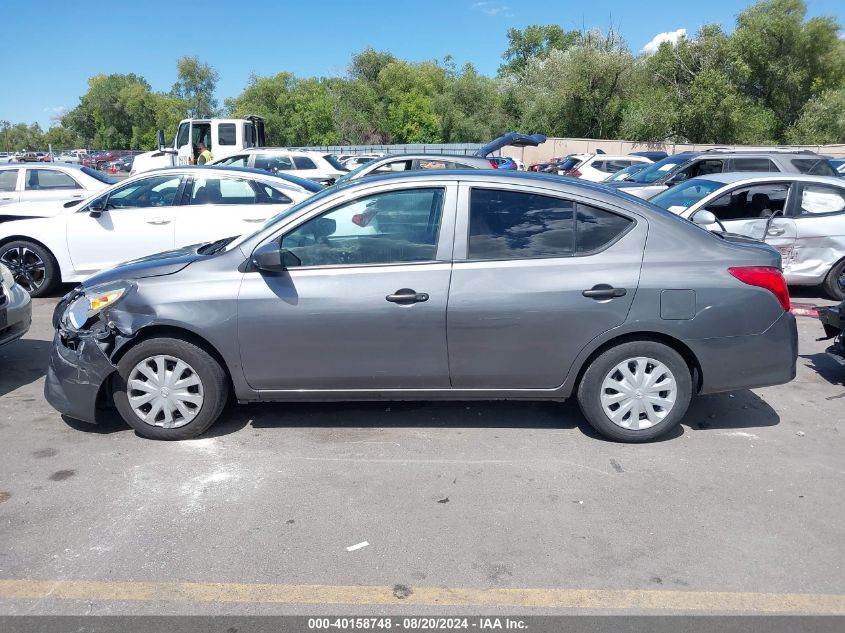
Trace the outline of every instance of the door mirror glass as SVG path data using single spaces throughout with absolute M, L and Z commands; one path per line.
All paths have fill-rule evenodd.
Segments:
M 159 149 L 159 151 L 163 151 L 165 148 L 165 138 L 163 129 L 157 129 L 157 142 Z
M 91 202 L 88 206 L 87 209 L 89 216 L 96 218 L 99 218 L 106 209 L 106 197 L 100 197 Z
M 257 248 L 254 252 L 251 260 L 256 269 L 266 272 L 280 272 L 289 267 L 296 267 L 301 266 L 301 260 L 294 254 L 288 250 L 280 248 L 278 241 L 272 241 Z
M 704 226 L 712 224 L 715 224 L 717 220 L 715 215 L 712 212 L 705 209 L 702 209 L 695 213 L 692 218 L 693 223 L 699 225 Z

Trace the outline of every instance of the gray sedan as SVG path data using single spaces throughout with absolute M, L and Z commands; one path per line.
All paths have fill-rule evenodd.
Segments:
M 0 347 L 23 336 L 29 329 L 31 322 L 31 300 L 29 294 L 20 286 L 15 283 L 12 273 L 8 268 L 0 263 Z
M 250 235 L 145 258 L 95 275 L 62 299 L 54 315 L 56 334 L 44 391 L 51 405 L 71 417 L 95 422 L 97 406 L 113 401 L 123 418 L 143 436 L 179 440 L 201 434 L 218 419 L 231 392 L 241 402 L 270 401 L 484 399 L 563 400 L 575 395 L 587 420 L 606 437 L 622 441 L 647 441 L 666 433 L 681 422 L 693 395 L 785 383 L 795 376 L 797 333 L 777 250 L 755 240 L 714 234 L 646 202 L 596 184 L 521 172 L 451 170 L 377 177 L 328 188 L 274 218 Z

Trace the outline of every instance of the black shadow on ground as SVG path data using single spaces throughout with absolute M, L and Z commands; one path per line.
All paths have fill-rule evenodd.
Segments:
M 817 372 L 823 378 L 831 384 L 836 385 L 841 385 L 845 384 L 845 368 L 825 353 L 824 352 L 811 354 L 799 355 L 799 358 L 804 359 L 807 367 Z
M 19 339 L 0 348 L 0 397 L 5 395 L 21 387 L 36 381 L 46 374 L 52 342 L 30 339 Z

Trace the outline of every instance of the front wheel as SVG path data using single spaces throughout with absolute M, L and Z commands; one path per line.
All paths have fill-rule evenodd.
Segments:
M 60 281 L 61 274 L 59 266 L 51 252 L 39 244 L 25 240 L 20 240 L 7 243 L 0 247 L 0 262 L 10 269 L 16 282 L 28 292 L 30 296 L 36 298 L 45 296 L 54 290 Z
M 666 345 L 653 341 L 631 341 L 608 349 L 592 361 L 582 377 L 577 394 L 580 407 L 586 419 L 601 434 L 613 440 L 627 442 L 646 442 L 663 435 L 679 424 L 687 409 L 692 395 L 692 378 L 687 364 L 677 352 Z
M 228 385 L 223 368 L 208 352 L 190 342 L 181 339 L 161 337 L 145 340 L 128 351 L 119 361 L 114 392 L 115 404 L 123 419 L 141 435 L 152 439 L 173 440 L 189 439 L 205 432 L 219 417 L 227 401 Z

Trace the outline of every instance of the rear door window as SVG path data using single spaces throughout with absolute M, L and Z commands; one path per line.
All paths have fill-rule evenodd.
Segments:
M 845 189 L 825 185 L 803 184 L 799 207 L 799 215 L 812 215 L 832 213 L 839 213 L 845 211 Z
M 8 169 L 0 171 L 0 192 L 11 192 L 15 191 L 18 177 L 19 169 Z
M 317 169 L 316 165 L 311 158 L 304 156 L 293 156 L 293 161 L 295 166 L 297 170 L 302 170 Z
M 780 171 L 771 159 L 763 157 L 749 157 L 747 158 L 739 158 L 733 159 L 733 171 L 756 172 L 776 172 Z
M 188 204 L 193 205 L 203 205 L 207 204 L 224 205 L 256 204 L 256 193 L 248 181 L 234 178 L 196 178 L 194 182 L 192 192 Z
M 34 190 L 77 189 L 81 187 L 73 178 L 61 171 L 48 169 L 27 169 L 25 189 L 29 191 Z
M 280 171 L 288 171 L 294 169 L 294 164 L 289 155 L 258 154 L 255 158 L 254 168 L 262 169 L 273 172 Z
M 472 189 L 470 207 L 468 258 L 472 260 L 555 258 L 592 253 L 605 247 L 620 237 L 634 223 L 629 219 L 588 205 L 578 204 L 570 200 L 530 193 L 487 189 Z

